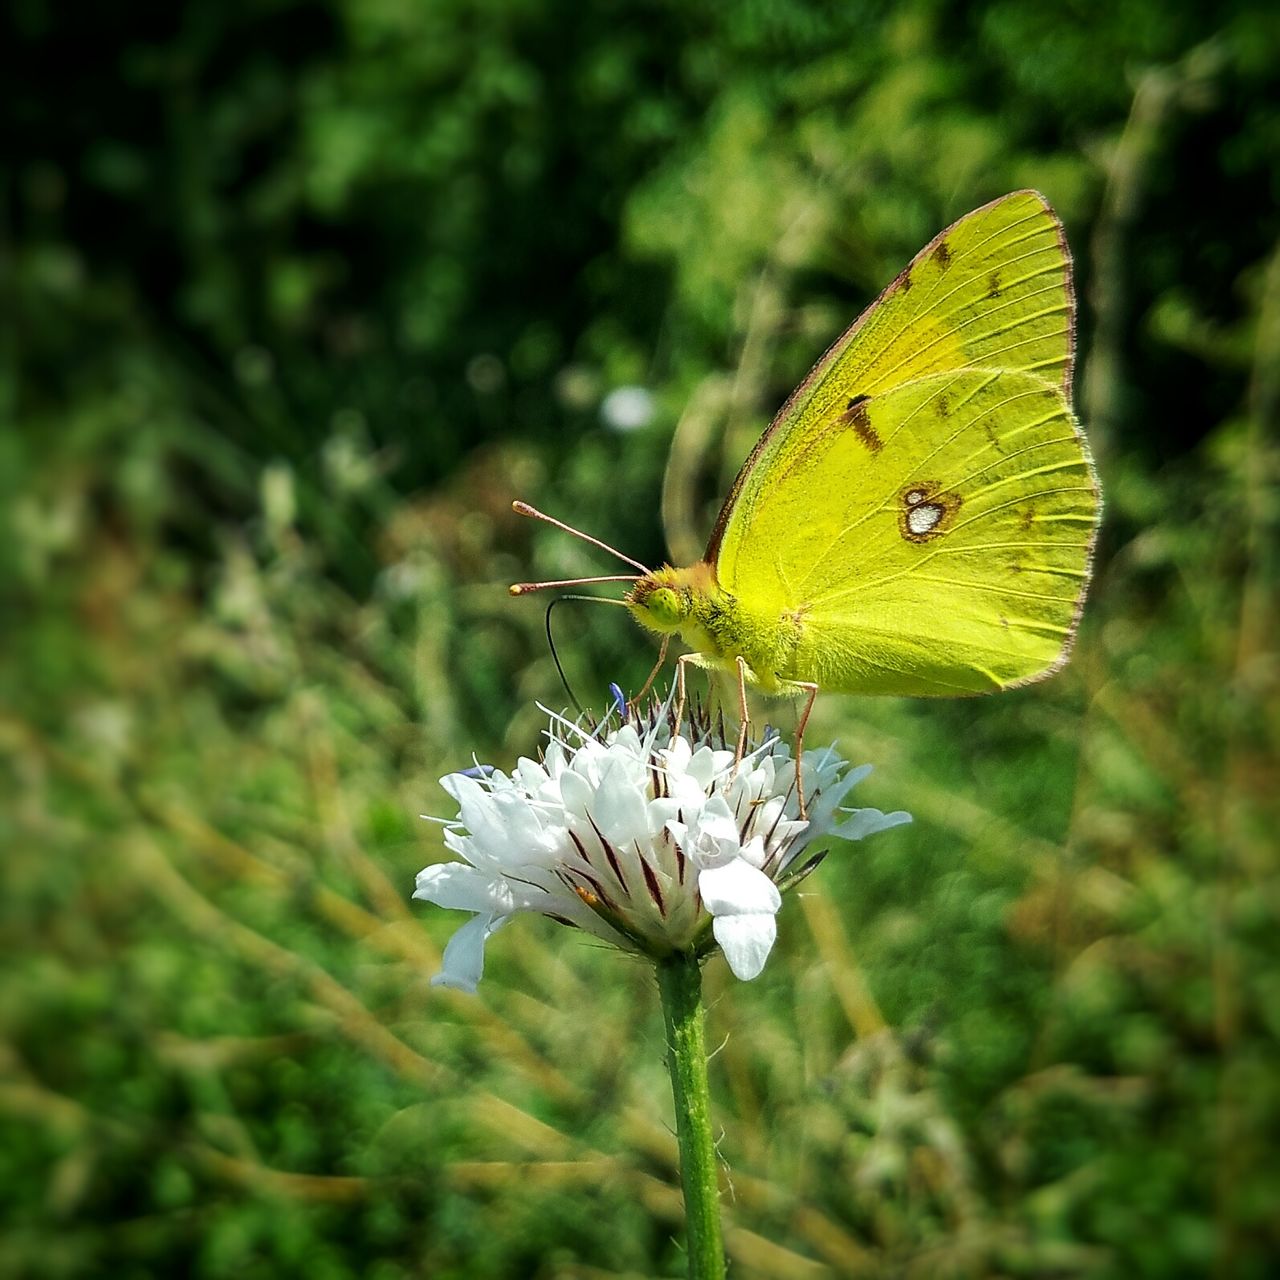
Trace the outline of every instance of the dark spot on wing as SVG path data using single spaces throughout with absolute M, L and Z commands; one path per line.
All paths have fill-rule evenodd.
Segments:
M 940 393 L 936 398 L 935 403 L 938 416 L 944 418 L 949 417 L 951 410 L 951 403 L 949 397 L 944 393 Z
M 899 492 L 899 530 L 904 539 L 917 544 L 927 542 L 944 534 L 953 526 L 955 517 L 963 502 L 960 494 L 954 491 L 941 491 L 939 481 L 924 480 L 911 483 Z
M 934 260 L 938 265 L 941 270 L 946 270 L 951 261 L 951 253 L 948 245 L 945 239 L 939 240 L 933 251 L 932 256 Z
M 983 428 L 986 435 L 992 447 L 997 451 L 1003 453 L 1005 452 L 993 427 L 989 421 L 984 421 Z
M 869 414 L 869 397 L 865 395 L 856 395 L 849 399 L 845 412 L 840 415 L 839 421 L 851 427 L 870 451 L 876 454 L 883 446 L 883 442 L 870 423 Z
M 1023 531 L 1030 529 L 1035 519 L 1035 507 L 1029 504 L 1020 514 L 1020 527 Z
M 903 269 L 895 279 L 891 290 L 895 291 L 900 290 L 905 293 L 909 291 L 912 285 L 912 281 L 909 267 Z
M 998 272 L 993 272 L 989 275 L 988 282 L 988 291 L 986 295 L 988 299 L 995 299 L 1001 296 L 1001 284 L 1000 277 Z

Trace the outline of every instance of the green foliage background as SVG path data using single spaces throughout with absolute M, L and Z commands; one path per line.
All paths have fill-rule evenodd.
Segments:
M 1108 507 L 1095 587 L 1073 664 L 1048 685 L 955 706 L 824 698 L 811 731 L 878 765 L 865 802 L 914 810 L 916 825 L 836 852 L 785 912 L 768 972 L 749 986 L 707 967 L 735 1276 L 1267 1277 L 1280 1257 L 1280 963 L 1277 956 L 1277 439 L 1280 434 L 1280 24 L 1268 3 L 1125 0 L 1053 8 L 1030 0 L 571 4 L 561 0 L 328 0 L 75 7 L 17 0 L 5 10 L 0 361 L 0 758 L 4 971 L 0 1000 L 0 1272 L 6 1276 L 602 1277 L 679 1275 L 679 1200 L 654 982 L 643 968 L 543 922 L 523 922 L 497 937 L 474 1000 L 427 986 L 456 917 L 408 902 L 414 871 L 439 856 L 440 775 L 477 757 L 506 764 L 538 743 L 537 699 L 562 703 L 537 604 L 506 599 L 508 581 L 600 570 L 589 548 L 517 522 L 508 502 L 522 495 L 650 561 L 696 554 L 735 467 L 811 361 L 930 235 L 966 210 L 1019 185 L 1043 189 L 1066 220 L 1082 291 L 1080 409 L 1098 453 Z M 569 674 L 590 699 L 643 680 L 651 650 L 610 610 L 566 627 Z M 649 426 L 621 434 L 600 413 L 605 394 L 631 384 L 655 397 Z

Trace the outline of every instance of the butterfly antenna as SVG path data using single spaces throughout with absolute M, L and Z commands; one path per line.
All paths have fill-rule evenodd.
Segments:
M 513 510 L 518 514 L 540 520 L 591 544 L 607 552 L 638 570 L 640 574 L 647 574 L 651 572 L 647 567 L 608 544 L 534 508 L 525 502 L 516 500 L 512 505 Z
M 518 596 L 545 589 L 587 585 L 609 582 L 636 582 L 637 575 L 607 575 L 581 578 L 512 584 L 508 589 L 511 596 Z M 594 599 L 598 597 L 565 597 L 563 598 Z M 620 601 L 609 601 L 613 603 L 623 603 Z

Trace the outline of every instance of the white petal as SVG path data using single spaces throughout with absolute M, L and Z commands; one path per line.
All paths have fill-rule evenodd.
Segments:
M 446 829 L 443 834 L 443 842 L 446 850 L 460 857 L 474 865 L 475 859 L 471 856 L 472 844 L 471 837 L 453 829 Z
M 527 757 L 521 757 L 517 763 L 515 775 L 519 780 L 521 786 L 531 793 L 535 793 L 546 782 L 548 775 L 546 769 L 535 761 Z
M 838 780 L 822 779 L 811 774 L 807 758 L 806 760 L 805 779 L 807 788 L 820 789 L 821 793 L 816 804 L 812 807 L 809 815 L 812 825 L 810 839 L 815 838 L 834 823 L 838 809 L 851 789 L 871 772 L 871 765 L 865 765 L 852 769 Z
M 595 740 L 586 740 L 575 751 L 570 770 L 585 779 L 593 790 L 599 784 L 601 770 L 608 758 L 607 750 Z
M 570 768 L 562 773 L 559 779 L 562 802 L 566 812 L 580 818 L 585 818 L 594 794 L 594 787 L 583 775 Z
M 671 830 L 672 823 L 682 826 L 676 816 L 679 811 L 678 803 L 670 797 L 656 797 L 648 801 L 646 808 L 649 839 L 657 838 L 664 829 Z
M 704 791 L 721 770 L 718 766 L 722 763 L 717 756 L 725 753 L 717 753 L 709 746 L 703 745 L 693 752 L 685 768 L 688 775 L 695 779 Z
M 764 792 L 769 797 L 756 809 L 755 829 L 764 832 L 772 831 L 781 818 L 786 800 L 783 796 L 770 794 L 771 788 L 766 788 Z M 780 839 L 775 835 L 772 839 L 772 844 L 780 843 Z
M 705 787 L 689 774 L 669 772 L 667 781 L 670 797 L 677 802 L 678 808 L 688 817 L 696 815 L 707 800 Z
M 446 946 L 442 959 L 442 971 L 431 979 L 431 985 L 450 987 L 473 994 L 483 973 L 485 943 L 488 937 L 505 923 L 508 917 L 495 917 L 488 914 L 479 914 L 457 931 Z
M 736 858 L 740 852 L 740 839 L 737 821 L 732 817 L 723 798 L 717 795 L 710 802 L 700 817 L 693 835 L 692 847 L 686 850 L 700 868 L 721 865 Z M 718 806 L 723 812 L 714 811 L 713 806 Z
M 849 811 L 843 811 L 846 815 L 845 820 L 833 827 L 832 834 L 851 840 L 859 840 L 871 834 L 909 823 L 913 820 L 911 814 L 904 811 L 897 811 L 887 814 L 871 807 Z
M 698 878 L 698 889 L 707 910 L 715 917 L 742 913 L 775 913 L 781 907 L 781 897 L 776 886 L 768 876 L 739 857 L 723 866 L 702 870 Z
M 480 846 L 489 849 L 502 847 L 504 831 L 502 822 L 499 816 L 493 792 L 478 781 L 461 774 L 453 774 L 440 779 L 440 785 L 459 803 L 460 821 Z
M 852 768 L 847 776 L 850 781 L 855 784 L 861 781 L 871 774 L 874 767 L 870 764 L 863 764 Z
M 556 780 L 567 765 L 566 752 L 562 743 L 553 738 L 544 752 L 543 763 L 549 777 Z
M 628 847 L 632 842 L 648 840 L 649 830 L 644 795 L 623 760 L 615 760 L 605 771 L 593 802 L 592 815 L 603 835 L 615 845 Z
M 457 863 L 442 863 L 429 866 L 418 873 L 413 898 L 426 900 L 444 908 L 489 913 L 506 913 L 514 909 L 510 884 L 504 878 L 491 876 L 472 867 Z
M 776 938 L 776 919 L 771 913 L 752 913 L 717 917 L 713 922 L 714 935 L 724 954 L 731 970 L 740 980 L 748 981 L 757 977 L 763 968 Z
M 763 837 L 755 835 L 741 849 L 741 858 L 751 865 L 757 868 L 762 868 L 765 860 L 765 849 Z
M 686 772 L 689 760 L 692 754 L 692 748 L 687 740 L 682 736 L 677 738 L 659 753 L 663 759 L 665 767 L 672 774 L 682 775 Z

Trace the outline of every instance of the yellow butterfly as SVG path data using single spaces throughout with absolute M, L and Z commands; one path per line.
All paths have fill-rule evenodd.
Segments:
M 641 569 L 624 602 L 641 625 L 665 639 L 676 633 L 695 651 L 681 660 L 737 672 L 745 714 L 745 683 L 775 694 L 809 694 L 798 737 L 816 691 L 961 697 L 1041 680 L 1063 666 L 1072 645 L 1087 585 L 1100 508 L 1099 487 L 1084 437 L 1071 409 L 1075 303 L 1070 258 L 1061 223 L 1040 193 L 1020 190 L 962 217 L 925 247 L 819 361 L 756 444 L 723 505 L 703 559 L 685 568 Z M 550 584 L 518 584 L 516 594 Z

